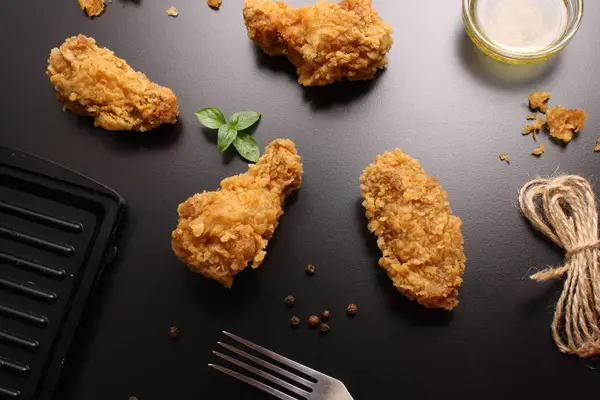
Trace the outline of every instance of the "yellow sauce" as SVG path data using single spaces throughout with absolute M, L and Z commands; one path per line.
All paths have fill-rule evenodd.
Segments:
M 505 50 L 518 53 L 532 53 L 542 51 L 553 45 L 566 29 L 568 18 L 568 9 L 563 0 L 476 0 L 474 5 L 476 22 L 484 36 L 491 42 Z

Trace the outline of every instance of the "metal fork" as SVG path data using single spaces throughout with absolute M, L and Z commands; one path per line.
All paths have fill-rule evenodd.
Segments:
M 269 358 L 304 374 L 312 379 L 312 381 L 304 378 L 236 348 L 225 343 L 216 342 L 221 346 L 234 353 L 284 377 L 285 377 L 303 387 L 293 385 L 273 375 L 239 360 L 213 350 L 215 355 L 273 383 L 278 386 L 309 400 L 352 400 L 352 397 L 342 382 L 282 356 L 228 332 L 222 331 L 228 337 Z M 208 364 L 208 366 L 229 375 L 266 392 L 280 399 L 289 400 L 297 400 L 297 399 L 275 388 L 232 370 L 213 364 Z

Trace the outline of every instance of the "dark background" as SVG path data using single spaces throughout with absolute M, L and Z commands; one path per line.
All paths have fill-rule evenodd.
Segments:
M 559 353 L 550 336 L 553 307 L 563 285 L 559 282 L 538 284 L 526 278 L 532 270 L 561 263 L 564 254 L 531 230 L 516 208 L 517 190 L 529 179 L 558 171 L 590 177 L 599 196 L 600 154 L 592 152 L 600 130 L 600 1 L 587 1 L 583 26 L 569 47 L 557 58 L 536 66 L 509 66 L 492 61 L 474 48 L 463 31 L 459 1 L 426 0 L 414 1 L 374 0 L 374 5 L 395 30 L 389 66 L 375 81 L 308 89 L 299 86 L 287 61 L 264 57 L 247 38 L 241 14 L 242 0 L 225 0 L 220 11 L 210 10 L 202 0 L 111 1 L 102 16 L 91 20 L 80 12 L 76 0 L 0 2 L 0 35 L 2 42 L 0 143 L 56 161 L 92 177 L 118 191 L 129 204 L 116 262 L 109 267 L 92 301 L 66 363 L 56 399 L 112 400 L 134 395 L 141 400 L 186 399 L 265 399 L 269 396 L 208 368 L 222 330 L 229 330 L 344 381 L 356 399 L 391 398 L 435 399 L 580 398 L 597 393 L 599 363 Z M 278 137 L 293 138 L 304 161 L 304 185 L 289 201 L 262 268 L 240 274 L 231 291 L 189 271 L 175 258 L 170 247 L 170 231 L 176 226 L 176 206 L 195 192 L 215 189 L 223 177 L 246 171 L 246 163 L 233 154 L 219 155 L 213 137 L 200 129 L 193 111 L 206 106 L 219 106 L 227 115 L 246 108 L 264 113 L 255 136 L 261 146 Z M 400 146 L 444 185 L 455 213 L 463 219 L 467 265 L 458 308 L 452 313 L 424 309 L 398 294 L 377 262 L 379 255 L 374 238 L 367 233 L 357 177 L 378 153 Z M 79 32 L 89 35 L 159 83 L 169 87 L 178 95 L 181 114 L 178 124 L 147 133 L 110 132 L 93 127 L 91 119 L 63 113 L 45 74 L 48 51 Z M 525 97 L 533 90 L 553 91 L 553 103 L 587 110 L 590 115 L 586 129 L 568 146 L 557 145 L 541 134 L 547 152 L 539 159 L 529 155 L 536 143 L 520 134 L 527 112 Z M 287 321 L 295 313 L 303 319 L 328 307 L 332 312 L 331 331 L 326 337 L 304 327 L 292 332 Z M 351 321 L 343 313 L 349 301 L 359 304 L 359 315 Z M 181 340 L 171 340 L 166 333 L 171 323 L 181 327 Z M 297 296 L 297 308 L 286 311 L 282 299 L 289 294 Z M 318 268 L 315 276 L 307 279 L 302 269 L 310 262 Z M 181 15 L 171 19 L 164 11 L 173 4 Z M 510 166 L 498 161 L 499 152 L 513 157 Z

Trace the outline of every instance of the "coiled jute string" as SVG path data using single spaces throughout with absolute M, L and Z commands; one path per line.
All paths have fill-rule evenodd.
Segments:
M 566 250 L 566 263 L 560 267 L 552 267 L 532 275 L 531 280 L 542 281 L 565 277 L 564 289 L 557 303 L 552 326 L 552 334 L 556 344 L 562 352 L 577 355 L 583 358 L 600 354 L 600 242 L 598 232 L 598 213 L 593 189 L 587 180 L 579 176 L 568 175 L 549 179 L 536 179 L 526 184 L 520 191 L 519 202 L 522 212 L 535 228 L 551 239 L 555 243 Z

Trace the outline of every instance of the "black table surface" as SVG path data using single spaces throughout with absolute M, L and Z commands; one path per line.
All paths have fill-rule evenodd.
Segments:
M 562 282 L 538 284 L 526 278 L 533 269 L 562 263 L 563 253 L 530 228 L 516 208 L 517 190 L 528 180 L 560 171 L 591 177 L 599 196 L 600 154 L 592 152 L 600 130 L 600 1 L 587 1 L 583 27 L 561 56 L 534 66 L 510 66 L 491 60 L 475 49 L 462 29 L 460 1 L 425 0 L 413 1 L 374 0 L 374 5 L 395 30 L 389 66 L 374 81 L 308 89 L 300 86 L 287 60 L 264 57 L 247 38 L 241 14 L 241 0 L 225 0 L 220 11 L 210 10 L 202 0 L 112 1 L 100 17 L 92 20 L 82 14 L 75 0 L 1 1 L 0 22 L 2 49 L 0 143 L 56 161 L 112 187 L 129 202 L 117 260 L 111 264 L 82 321 L 55 398 L 60 400 L 157 399 L 266 399 L 271 397 L 207 367 L 218 360 L 211 352 L 226 329 L 346 382 L 355 399 L 519 398 L 574 399 L 598 393 L 598 362 L 559 353 L 550 336 L 550 324 Z M 294 139 L 303 158 L 305 174 L 302 188 L 289 201 L 262 267 L 242 272 L 231 291 L 189 271 L 172 254 L 169 236 L 177 221 L 176 206 L 192 194 L 216 188 L 222 178 L 245 171 L 247 164 L 232 153 L 219 154 L 211 134 L 201 130 L 193 112 L 211 104 L 229 113 L 247 109 L 264 113 L 255 136 L 261 146 L 280 136 Z M 399 295 L 377 262 L 380 253 L 367 230 L 358 182 L 359 175 L 378 153 L 398 147 L 407 151 L 444 185 L 454 211 L 464 222 L 465 249 L 468 259 L 458 308 L 453 313 L 425 309 Z M 63 113 L 45 73 L 48 51 L 79 32 L 89 35 L 159 83 L 172 88 L 179 98 L 180 122 L 149 133 L 110 132 L 94 127 L 90 119 Z M 533 90 L 553 91 L 553 103 L 587 110 L 590 115 L 586 129 L 568 146 L 559 146 L 541 134 L 547 152 L 539 159 L 529 155 L 536 143 L 520 134 L 527 112 L 525 97 Z M 326 308 L 332 311 L 331 331 L 326 337 L 304 326 L 294 332 L 287 324 L 293 314 L 305 318 Z M 344 311 L 350 301 L 361 307 L 355 319 L 347 318 Z M 282 299 L 290 293 L 297 297 L 296 309 L 285 310 Z M 177 325 L 182 332 L 179 341 L 168 338 L 168 326 Z M 303 268 L 310 262 L 318 268 L 315 277 L 306 278 Z M 179 18 L 168 17 L 164 11 L 172 5 L 179 7 Z M 498 160 L 499 152 L 513 157 L 510 166 Z

